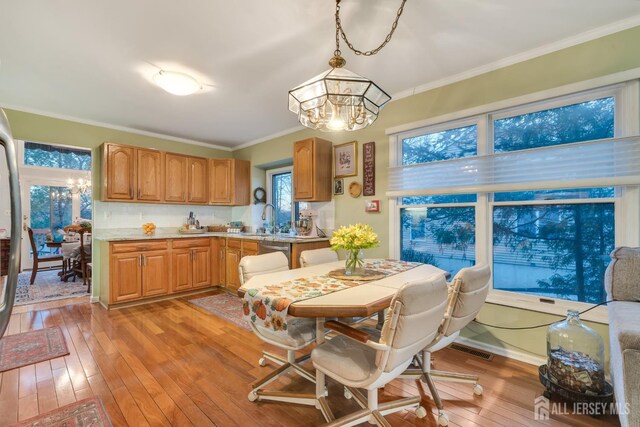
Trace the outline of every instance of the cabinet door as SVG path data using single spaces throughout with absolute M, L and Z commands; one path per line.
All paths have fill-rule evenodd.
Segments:
M 294 199 L 312 199 L 314 196 L 314 143 L 312 139 L 305 140 L 296 142 L 294 146 L 293 169 Z
M 210 178 L 209 187 L 210 185 L 210 203 L 217 204 L 230 204 L 232 201 L 232 161 L 228 159 L 212 159 L 210 162 L 210 167 L 211 169 L 209 174 Z
M 162 201 L 162 152 L 151 150 L 137 149 L 137 199 L 147 201 Z
M 192 272 L 191 249 L 184 249 L 176 250 L 174 249 L 172 253 L 171 273 L 172 277 L 172 291 L 176 292 L 177 291 L 187 290 L 192 288 Z
M 211 251 L 210 247 L 192 248 L 192 266 L 193 270 L 192 277 L 192 285 L 194 288 L 199 287 L 211 286 Z
M 150 296 L 166 294 L 169 292 L 169 255 L 167 251 L 156 251 L 152 252 L 142 252 L 142 296 Z
M 140 298 L 142 296 L 141 289 L 141 253 L 112 254 L 111 260 L 110 297 L 111 303 L 117 303 Z
M 106 196 L 106 200 L 134 200 L 135 172 L 135 148 L 106 143 L 103 154 L 104 158 L 104 162 L 103 167 L 105 168 L 104 181 Z
M 238 269 L 239 265 L 240 257 L 240 249 L 227 248 L 225 253 L 226 287 L 232 289 L 237 290 L 240 286 L 240 281 Z
M 219 252 L 218 273 L 218 281 L 220 285 L 226 285 L 226 249 L 223 244 L 220 244 Z
M 189 158 L 188 193 L 188 201 L 194 203 L 208 203 L 208 183 L 207 185 L 208 177 L 207 171 L 208 169 L 208 160 L 200 158 Z
M 167 153 L 165 156 L 165 201 L 170 202 L 187 202 L 187 191 L 188 183 L 187 170 L 188 158 L 184 156 Z

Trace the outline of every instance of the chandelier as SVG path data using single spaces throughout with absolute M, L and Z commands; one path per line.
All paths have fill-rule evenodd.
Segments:
M 91 180 L 87 179 L 79 178 L 75 180 L 70 177 L 67 182 L 67 187 L 71 194 L 83 194 L 91 192 Z
M 372 56 L 379 52 L 392 38 L 407 0 L 403 0 L 398 10 L 390 31 L 383 42 L 375 49 L 363 52 L 355 48 L 348 39 L 342 27 L 339 14 L 340 10 L 340 0 L 336 0 L 335 20 L 336 24 L 336 48 L 333 56 L 329 62 L 331 69 L 318 75 L 289 91 L 289 110 L 298 115 L 299 122 L 306 127 L 323 131 L 338 131 L 342 130 L 353 131 L 361 129 L 373 123 L 377 118 L 381 109 L 392 98 L 371 80 L 343 68 L 346 62 L 341 56 L 340 45 L 340 37 L 344 40 L 348 47 L 357 55 Z

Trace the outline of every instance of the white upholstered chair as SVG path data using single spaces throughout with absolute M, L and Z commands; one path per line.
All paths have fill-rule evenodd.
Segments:
M 315 383 L 314 375 L 301 366 L 301 362 L 309 358 L 308 354 L 296 359 L 295 352 L 306 347 L 315 341 L 315 319 L 294 318 L 287 321 L 288 328 L 286 333 L 277 333 L 270 329 L 249 322 L 254 333 L 262 340 L 279 348 L 286 350 L 287 354 L 286 359 L 268 352 L 263 352 L 263 356 L 258 363 L 262 366 L 266 366 L 266 359 L 280 366 L 265 377 L 255 382 L 248 397 L 250 401 L 263 400 L 282 401 L 296 403 L 315 405 L 315 399 L 290 393 L 263 391 L 264 387 L 289 371 L 293 371 L 309 381 Z M 240 280 L 242 285 L 255 276 L 289 270 L 288 261 L 285 255 L 279 251 L 262 255 L 250 256 L 243 257 L 239 264 L 239 270 Z
M 338 256 L 337 252 L 329 248 L 321 248 L 323 249 L 306 250 L 301 252 L 300 257 L 300 263 L 301 267 L 306 267 L 311 266 L 338 261 Z
M 378 399 L 378 389 L 399 376 L 410 364 L 415 354 L 431 342 L 437 334 L 447 303 L 447 288 L 444 276 L 437 274 L 423 280 L 404 284 L 394 296 L 382 330 L 380 340 L 374 341 L 367 333 L 336 321 L 327 321 L 326 326 L 341 334 L 315 348 L 312 352 L 312 360 L 315 368 L 347 387 L 344 393 L 349 397 L 353 397 L 362 409 L 337 420 L 329 422 L 328 426 L 352 426 L 366 421 L 382 426 L 389 426 L 383 415 L 411 408 L 417 408 L 416 415 L 421 418 L 426 415 L 426 409 L 419 407 L 420 397 L 412 397 L 379 404 Z M 366 398 L 355 388 L 362 388 L 368 390 Z
M 461 330 L 475 318 L 485 302 L 489 290 L 490 268 L 486 265 L 480 264 L 475 266 L 461 269 L 449 285 L 447 307 L 436 336 L 422 351 L 415 359 L 420 369 L 409 369 L 400 377 L 421 378 L 427 385 L 439 411 L 438 423 L 442 426 L 448 425 L 448 417 L 444 411 L 443 405 L 433 381 L 448 381 L 474 383 L 474 394 L 482 395 L 482 387 L 478 382 L 479 378 L 475 375 L 431 370 L 431 354 L 451 344 L 459 335 Z

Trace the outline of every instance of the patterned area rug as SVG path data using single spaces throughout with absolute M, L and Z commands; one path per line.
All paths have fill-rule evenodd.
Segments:
M 0 372 L 6 371 L 20 367 L 52 359 L 58 357 L 68 355 L 69 353 L 62 330 L 58 327 L 52 327 L 3 337 L 0 341 Z
M 23 272 L 18 275 L 18 283 L 15 304 L 17 306 L 37 303 L 47 301 L 80 296 L 87 295 L 87 287 L 84 286 L 81 279 L 76 279 L 75 283 L 70 281 L 66 283 L 60 280 L 58 273 L 61 270 L 38 271 L 34 284 L 30 286 L 30 271 Z
M 15 425 L 22 427 L 40 427 L 44 426 L 51 427 L 110 427 L 112 425 L 100 399 L 94 397 L 82 400 L 62 407 L 55 410 L 32 418 Z
M 244 329 L 251 331 L 251 328 L 248 322 L 243 318 L 242 299 L 234 295 L 227 293 L 222 293 L 216 295 L 189 300 L 190 303 L 202 308 L 208 312 L 232 323 Z

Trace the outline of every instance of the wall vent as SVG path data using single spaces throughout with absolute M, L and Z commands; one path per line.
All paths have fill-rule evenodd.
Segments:
M 463 352 L 487 361 L 492 361 L 495 354 L 485 351 L 470 347 L 457 343 L 453 343 L 448 347 L 457 351 Z

